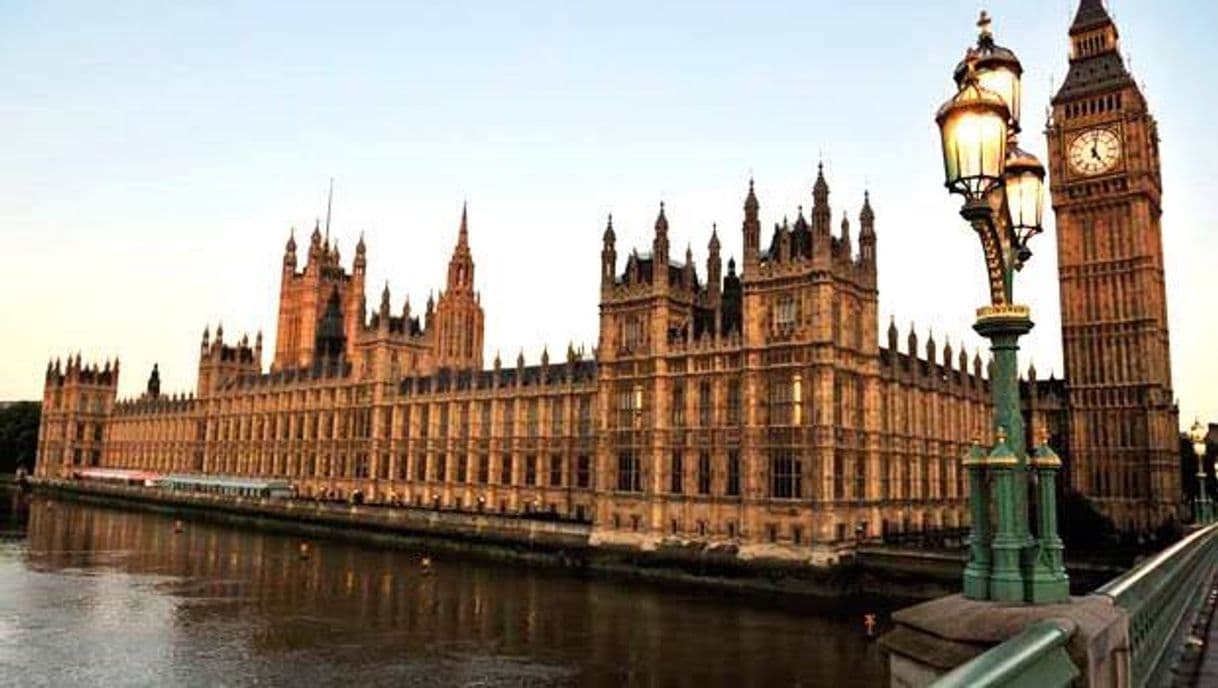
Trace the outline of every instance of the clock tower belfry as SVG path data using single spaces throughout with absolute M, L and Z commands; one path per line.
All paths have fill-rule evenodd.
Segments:
M 1178 413 L 1173 400 L 1160 216 L 1162 192 L 1157 124 L 1119 51 L 1119 32 L 1101 0 L 1081 0 L 1069 33 L 1071 45 L 1069 72 L 1053 100 L 1047 131 L 1052 202 L 1056 217 L 1063 346 L 1069 409 L 1069 448 L 1068 485 L 1092 499 L 1122 530 L 1148 530 L 1177 514 L 1181 491 L 1177 460 Z

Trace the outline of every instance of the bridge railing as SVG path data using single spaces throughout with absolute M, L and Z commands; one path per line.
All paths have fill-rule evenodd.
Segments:
M 1073 623 L 1054 620 L 1047 620 L 1032 624 L 1018 635 L 995 647 L 938 679 L 933 685 L 937 688 L 984 688 L 1004 686 L 1033 686 L 1044 688 L 1070 685 L 1081 674 L 1069 657 L 1065 647 L 1074 631 Z
M 1098 589 L 1095 594 L 1106 596 L 1129 614 L 1130 667 L 1132 684 L 1138 686 L 1151 684 L 1168 669 L 1174 656 L 1171 650 L 1180 648 L 1190 620 L 1206 594 L 1218 563 L 1218 523 L 1193 532 L 1170 547 Z
M 1209 589 L 1209 583 L 1218 568 L 1218 523 L 1196 531 L 1098 589 L 1092 594 L 1106 597 L 1124 611 L 1128 627 L 1128 685 L 1140 687 L 1161 684 L 1183 644 L 1183 636 L 1191 626 L 1191 621 Z M 1074 632 L 1073 623 L 1063 619 L 1041 621 L 1031 625 L 1018 635 L 994 647 L 941 677 L 931 685 L 937 688 L 1020 686 L 1051 688 L 1070 686 L 1081 674 L 1068 654 L 1066 647 Z

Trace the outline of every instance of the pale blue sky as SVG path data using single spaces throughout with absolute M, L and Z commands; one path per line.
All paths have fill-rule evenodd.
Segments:
M 688 240 L 701 264 L 711 223 L 718 222 L 726 254 L 739 256 L 742 197 L 750 174 L 755 175 L 766 226 L 808 205 L 817 159 L 825 158 L 837 224 L 844 209 L 855 219 L 867 185 L 878 216 L 882 330 L 893 313 L 905 334 L 911 320 L 973 350 L 972 310 L 985 299 L 979 249 L 942 188 L 933 113 L 951 91 L 950 70 L 975 36 L 976 1 L 614 2 L 249 3 L 19 2 L 0 2 L 0 126 L 6 141 L 0 172 L 1 322 L 8 335 L 0 361 L 0 399 L 38 397 L 46 358 L 81 349 L 87 357 L 122 356 L 122 394 L 138 393 L 153 362 L 160 361 L 165 390 L 193 389 L 202 327 L 222 319 L 228 335 L 262 328 L 272 344 L 281 252 L 290 225 L 306 234 L 324 208 L 327 179 L 336 177 L 334 229 L 347 260 L 360 230 L 367 231 L 371 302 L 389 278 L 396 310 L 407 293 L 419 307 L 442 281 L 463 198 L 470 202 L 471 237 L 487 319 L 488 362 L 498 348 L 507 357 L 596 341 L 599 241 L 606 212 L 614 212 L 620 252 L 648 245 L 658 202 L 665 200 L 679 254 Z M 1165 234 L 1175 387 L 1186 425 L 1196 413 L 1218 419 L 1218 378 L 1214 368 L 1215 214 L 1212 198 L 1218 146 L 1212 131 L 1212 27 L 1218 24 L 1218 8 L 1210 2 L 1112 0 L 1125 48 L 1161 124 L 1165 183 Z M 1024 148 L 1043 154 L 1041 127 L 1051 79 L 1065 75 L 1068 26 L 1076 0 L 1005 0 L 987 3 L 999 42 L 1018 51 L 1026 70 Z M 1039 324 L 1024 346 L 1042 373 L 1061 369 L 1054 235 L 1041 237 L 1019 287 Z

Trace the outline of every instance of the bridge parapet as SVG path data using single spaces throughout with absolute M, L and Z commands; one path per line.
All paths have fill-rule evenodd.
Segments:
M 1006 604 L 968 600 L 956 594 L 902 610 L 893 615 L 897 627 L 881 640 L 889 654 L 890 678 L 892 686 L 951 688 L 973 686 L 1053 688 L 1059 686 L 1147 686 L 1164 684 L 1182 652 L 1186 635 L 1210 587 L 1209 582 L 1218 570 L 1218 524 L 1198 530 L 1087 595 L 1052 605 Z
M 1173 545 L 1098 589 L 1094 594 L 1107 596 L 1128 613 L 1132 686 L 1157 685 L 1176 659 L 1192 619 L 1209 589 L 1208 583 L 1218 566 L 1218 523 L 1195 531 Z

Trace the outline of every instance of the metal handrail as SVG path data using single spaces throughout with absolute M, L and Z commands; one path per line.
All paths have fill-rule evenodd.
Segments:
M 1127 572 L 1098 588 L 1095 593 L 1109 596 L 1118 601 L 1143 581 L 1162 567 L 1165 563 L 1191 547 L 1199 540 L 1208 537 L 1218 530 L 1218 523 L 1196 531 L 1137 565 Z
M 1130 669 L 1132 686 L 1152 685 L 1169 666 L 1168 660 L 1174 657 L 1169 650 L 1180 645 L 1192 613 L 1201 603 L 1209 587 L 1207 583 L 1218 565 L 1218 523 L 1195 531 L 1172 546 L 1098 589 L 1096 593 L 1110 598 L 1129 614 Z
M 1069 658 L 1065 646 L 1074 632 L 1073 625 L 1066 621 L 1044 620 L 1030 625 L 1019 634 L 951 671 L 931 684 L 935 688 L 979 688 L 1032 685 L 1042 688 L 1068 686 L 1082 674 Z

